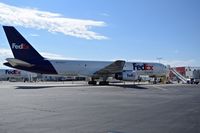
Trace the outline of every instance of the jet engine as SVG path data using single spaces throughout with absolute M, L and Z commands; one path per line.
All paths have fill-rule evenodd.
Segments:
M 138 79 L 138 75 L 135 71 L 129 70 L 124 70 L 123 72 L 117 73 L 115 74 L 115 78 L 118 80 L 130 81 L 134 81 Z

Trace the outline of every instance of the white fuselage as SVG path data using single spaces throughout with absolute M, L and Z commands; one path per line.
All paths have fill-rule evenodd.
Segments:
M 109 61 L 85 61 L 63 60 L 49 60 L 57 72 L 58 74 L 70 76 L 80 76 L 78 75 L 87 76 L 91 76 L 96 72 L 101 69 L 105 68 L 107 66 L 113 62 Z M 124 66 L 123 70 L 129 70 L 137 72 L 138 75 L 142 75 L 157 76 L 162 76 L 166 75 L 167 71 L 167 69 L 165 65 L 158 63 L 154 63 L 136 62 L 126 62 Z

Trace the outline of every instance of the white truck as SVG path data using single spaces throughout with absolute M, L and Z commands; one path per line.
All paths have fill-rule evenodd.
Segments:
M 194 84 L 199 84 L 200 80 L 200 69 L 198 70 L 195 69 L 193 72 L 193 78 L 191 78 L 191 83 Z

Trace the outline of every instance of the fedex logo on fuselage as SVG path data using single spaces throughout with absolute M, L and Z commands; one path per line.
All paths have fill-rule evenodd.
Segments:
M 17 43 L 12 43 L 12 49 L 29 49 L 29 46 L 27 44 L 23 43 L 22 43 L 19 45 L 15 44 Z
M 5 70 L 5 74 L 10 75 L 20 75 L 22 73 L 20 71 L 16 70 Z
M 133 77 L 133 74 L 132 73 L 130 74 L 127 73 L 127 77 Z
M 146 70 L 153 70 L 153 66 L 150 65 L 145 63 L 143 64 L 141 64 L 133 63 L 133 70 L 143 70 L 141 71 Z

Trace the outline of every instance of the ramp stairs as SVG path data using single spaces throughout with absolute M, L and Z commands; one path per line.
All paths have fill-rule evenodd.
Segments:
M 172 68 L 170 69 L 172 73 L 176 76 L 184 83 L 188 83 L 189 79 L 186 78 L 178 72 L 175 68 Z

